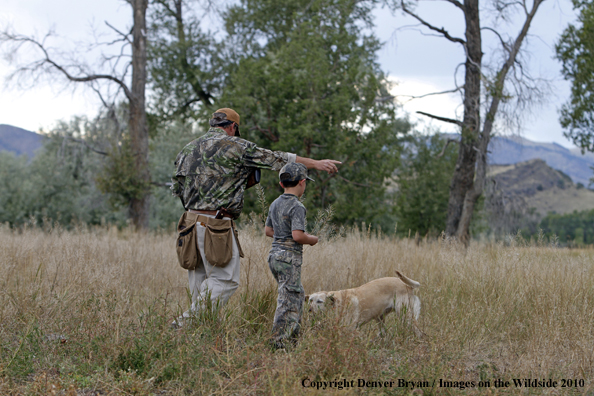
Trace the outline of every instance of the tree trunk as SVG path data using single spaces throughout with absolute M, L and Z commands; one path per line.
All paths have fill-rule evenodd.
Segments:
M 486 178 L 487 158 L 487 151 L 493 129 L 495 117 L 504 94 L 504 85 L 508 72 L 516 61 L 517 55 L 526 36 L 532 21 L 539 7 L 543 0 L 535 0 L 532 8 L 526 15 L 526 19 L 521 30 L 509 50 L 508 57 L 497 74 L 496 80 L 494 81 L 491 99 L 486 115 L 484 124 L 480 133 L 477 132 L 478 140 L 474 148 L 478 157 L 476 167 L 476 176 L 472 188 L 468 189 L 465 195 L 460 218 L 455 235 L 466 245 L 468 244 L 470 223 L 476 202 L 482 194 Z
M 464 114 L 458 158 L 450 186 L 450 195 L 448 205 L 448 214 L 446 222 L 446 234 L 450 236 L 456 236 L 466 243 L 469 235 L 467 227 L 459 228 L 465 202 L 473 197 L 466 194 L 472 190 L 474 185 L 475 167 L 477 156 L 477 143 L 479 139 L 480 123 L 481 66 L 482 56 L 481 37 L 478 0 L 466 0 L 464 4 L 466 27 L 466 55 L 464 101 Z M 467 205 L 472 203 L 467 201 Z
M 147 229 L 149 224 L 150 176 L 148 158 L 148 128 L 145 104 L 145 90 L 147 75 L 146 67 L 147 61 L 147 50 L 146 13 L 148 0 L 130 0 L 133 8 L 133 19 L 134 23 L 133 30 L 132 59 L 132 77 L 129 122 L 131 145 L 135 160 L 134 164 L 136 176 L 142 191 L 139 197 L 133 198 L 130 203 L 129 214 L 133 224 L 138 229 Z

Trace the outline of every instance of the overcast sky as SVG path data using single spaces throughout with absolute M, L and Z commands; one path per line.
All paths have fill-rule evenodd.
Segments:
M 385 45 L 379 53 L 379 63 L 395 84 L 393 92 L 403 104 L 410 95 L 417 96 L 432 92 L 448 90 L 454 88 L 453 71 L 463 59 L 461 47 L 441 38 L 422 34 L 419 28 L 402 29 L 406 26 L 415 25 L 415 21 L 399 12 L 393 13 L 387 9 L 377 9 L 376 13 L 376 35 Z M 106 21 L 124 32 L 130 25 L 131 13 L 127 4 L 120 0 L 91 1 L 87 0 L 3 0 L 0 12 L 0 26 L 12 25 L 18 33 L 42 35 L 53 27 L 56 33 L 66 39 L 55 43 L 90 41 L 92 31 L 107 32 Z M 563 135 L 558 120 L 558 107 L 568 99 L 570 85 L 560 76 L 560 65 L 554 58 L 554 45 L 564 28 L 576 19 L 570 0 L 547 0 L 539 9 L 532 26 L 527 48 L 530 53 L 529 66 L 534 76 L 546 78 L 552 82 L 552 93 L 544 105 L 533 108 L 532 114 L 524 120 L 524 130 L 504 132 L 519 133 L 530 140 L 557 143 L 566 147 L 573 147 Z M 75 89 L 40 82 L 29 89 L 7 88 L 2 84 L 0 94 L 0 124 L 8 124 L 35 131 L 51 128 L 58 119 L 67 120 L 78 114 L 95 115 L 100 102 L 94 93 L 82 86 Z M 425 19 L 463 38 L 464 21 L 460 11 L 446 2 L 424 1 L 417 10 Z M 409 101 L 403 107 L 415 119 L 414 112 L 420 110 L 450 118 L 461 112 L 459 96 L 449 95 Z M 493 37 L 485 32 L 483 50 L 487 62 Z M 4 80 L 12 68 L 5 60 L 0 60 L 0 79 Z M 518 25 L 499 25 L 500 30 L 512 35 L 518 31 Z M 449 124 L 431 121 L 430 126 L 447 130 L 454 130 Z M 422 126 L 429 120 L 419 118 Z M 483 20 L 485 27 L 489 21 Z

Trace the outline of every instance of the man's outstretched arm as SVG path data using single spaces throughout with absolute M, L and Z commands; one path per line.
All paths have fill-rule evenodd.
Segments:
M 309 169 L 314 169 L 322 171 L 326 171 L 327 173 L 332 174 L 338 172 L 337 164 L 341 164 L 341 162 L 339 161 L 327 159 L 321 160 L 316 160 L 309 158 L 304 157 L 296 156 L 296 162 L 300 163 L 304 165 Z

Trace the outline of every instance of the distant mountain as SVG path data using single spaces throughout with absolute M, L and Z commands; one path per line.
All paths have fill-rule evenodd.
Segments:
M 35 151 L 41 147 L 43 138 L 41 135 L 16 127 L 10 125 L 0 124 L 0 151 L 9 151 L 19 155 L 25 154 L 30 158 L 34 157 Z
M 494 137 L 489 147 L 490 152 L 489 159 L 489 165 L 501 165 L 514 164 L 534 159 L 541 159 L 552 168 L 559 170 L 570 176 L 574 183 L 581 183 L 588 187 L 589 179 L 594 176 L 594 172 L 591 168 L 594 164 L 594 156 L 591 152 L 583 156 L 578 149 L 569 150 L 555 143 L 543 143 L 535 142 L 519 137 Z
M 489 181 L 486 185 L 484 206 L 488 215 L 487 221 L 489 229 L 498 234 L 516 233 L 518 229 L 528 230 L 532 233 L 536 232 L 539 222 L 549 213 L 563 214 L 594 209 L 594 191 L 573 183 L 569 177 L 563 172 L 553 169 L 540 159 L 534 159 L 527 161 L 509 165 L 491 165 L 488 171 Z
M 542 216 L 550 212 L 562 214 L 578 211 L 594 209 L 594 192 L 581 186 L 576 186 L 566 174 L 550 167 L 542 159 L 535 159 L 510 165 L 490 165 L 488 174 L 494 182 L 493 189 L 502 196 L 505 206 L 515 202 L 515 207 L 524 206 L 527 210 L 532 208 Z M 523 201 L 518 206 L 518 200 Z

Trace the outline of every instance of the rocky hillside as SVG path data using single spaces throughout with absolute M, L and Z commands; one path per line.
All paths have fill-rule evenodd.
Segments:
M 28 131 L 24 129 L 16 127 L 10 125 L 0 124 L 0 151 L 9 151 L 19 155 L 26 154 L 30 159 L 34 156 L 37 149 L 41 147 L 42 143 L 42 136 L 33 132 Z
M 540 159 L 545 161 L 547 165 L 554 169 L 560 170 L 567 175 L 569 175 L 574 183 L 581 183 L 588 187 L 590 177 L 594 176 L 593 169 L 590 167 L 594 166 L 594 156 L 591 152 L 583 156 L 578 148 L 570 150 L 555 143 L 547 143 L 535 142 L 519 137 L 495 137 L 488 148 L 491 152 L 489 156 L 489 163 L 495 165 L 514 164 L 534 159 Z
M 530 225 L 534 225 L 550 212 L 561 214 L 570 213 L 574 211 L 590 210 L 594 208 L 594 192 L 578 184 L 573 183 L 570 177 L 563 172 L 553 169 L 540 159 L 531 160 L 511 165 L 492 165 L 488 171 L 489 181 L 486 190 L 486 200 L 485 205 L 490 217 L 489 222 L 492 227 L 507 233 Z

